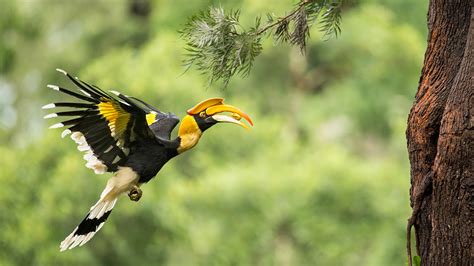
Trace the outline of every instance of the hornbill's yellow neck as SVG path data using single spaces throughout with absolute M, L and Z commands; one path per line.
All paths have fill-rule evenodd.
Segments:
M 180 144 L 177 150 L 179 154 L 192 148 L 197 144 L 202 135 L 202 132 L 197 123 L 195 119 L 191 115 L 186 115 L 182 120 L 178 131 L 178 135 L 180 139 Z
M 183 118 L 178 131 L 178 135 L 180 143 L 177 149 L 178 154 L 182 153 L 194 147 L 198 142 L 201 137 L 203 132 L 214 125 L 220 122 L 224 122 L 236 124 L 248 129 L 248 126 L 240 121 L 242 117 L 248 121 L 252 126 L 253 124 L 249 116 L 234 106 L 224 104 L 222 98 L 212 98 L 199 103 L 195 106 L 187 111 L 187 115 Z M 221 113 L 230 113 L 228 116 Z

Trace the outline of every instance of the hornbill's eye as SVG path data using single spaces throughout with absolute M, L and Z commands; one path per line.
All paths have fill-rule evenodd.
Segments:
M 199 115 L 201 118 L 205 118 L 207 116 L 205 111 L 203 111 L 199 113 Z

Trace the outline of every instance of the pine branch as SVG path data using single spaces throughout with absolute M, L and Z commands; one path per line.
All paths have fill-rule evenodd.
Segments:
M 182 37 L 186 40 L 187 57 L 184 63 L 187 70 L 194 65 L 202 73 L 210 76 L 209 84 L 221 80 L 226 87 L 235 73 L 245 77 L 250 73 L 255 59 L 262 51 L 261 39 L 266 36 L 272 36 L 277 43 L 288 43 L 299 47 L 302 53 L 305 53 L 307 41 L 310 36 L 309 30 L 319 17 L 320 31 L 327 37 L 340 34 L 341 8 L 342 0 L 301 0 L 291 12 L 282 17 L 276 18 L 272 15 L 267 15 L 267 24 L 262 27 L 260 17 L 256 18 L 254 26 L 246 31 L 239 21 L 240 11 L 232 11 L 227 13 L 221 8 L 212 7 L 196 16 L 192 17 L 181 32 Z

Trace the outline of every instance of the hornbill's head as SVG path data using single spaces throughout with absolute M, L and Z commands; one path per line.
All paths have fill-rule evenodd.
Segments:
M 217 123 L 233 123 L 248 129 L 248 126 L 244 123 L 240 121 L 242 117 L 250 123 L 253 127 L 253 123 L 249 116 L 236 107 L 230 105 L 224 104 L 224 98 L 211 98 L 197 104 L 193 107 L 187 110 L 187 114 L 183 119 L 180 125 L 178 135 L 180 138 L 180 145 L 178 148 L 178 153 L 181 153 L 195 146 L 199 140 L 203 132 Z

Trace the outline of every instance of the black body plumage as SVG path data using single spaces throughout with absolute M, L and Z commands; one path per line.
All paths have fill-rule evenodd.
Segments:
M 152 179 L 170 159 L 178 155 L 176 149 L 172 148 L 167 148 L 161 143 L 156 140 L 139 140 L 134 143 L 132 143 L 130 153 L 127 159 L 124 163 L 124 166 L 132 168 L 134 172 L 138 174 L 140 178 L 138 182 L 141 183 L 145 183 Z

